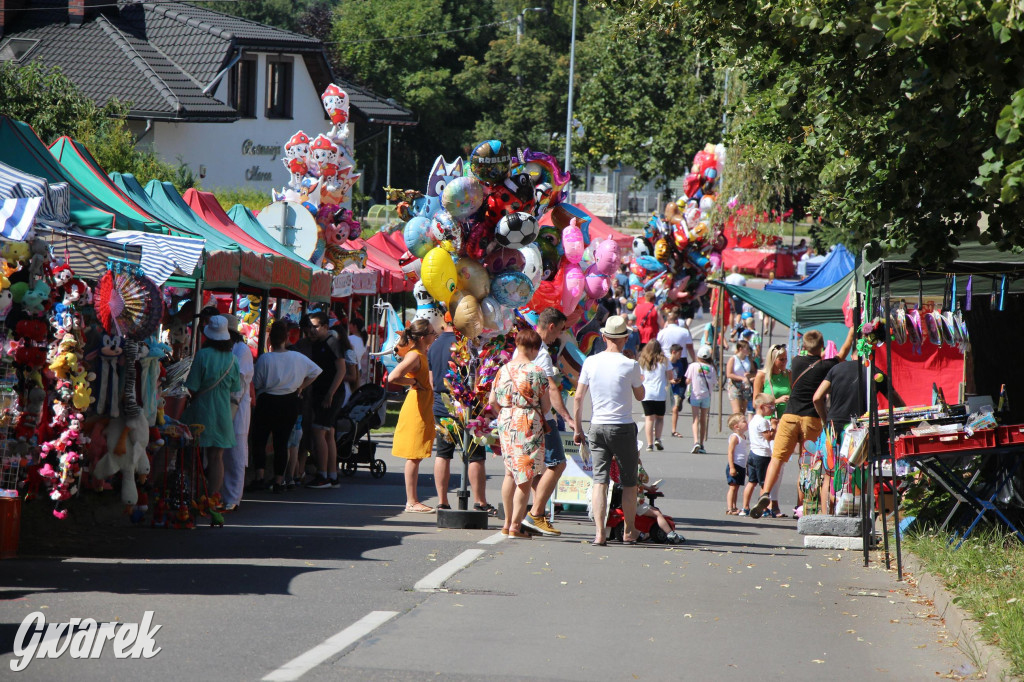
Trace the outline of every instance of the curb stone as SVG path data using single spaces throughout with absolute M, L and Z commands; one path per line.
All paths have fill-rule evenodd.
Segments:
M 917 557 L 905 550 L 903 560 L 905 572 L 909 572 L 916 578 L 918 591 L 933 602 L 936 613 L 944 620 L 946 628 L 956 639 L 958 646 L 978 661 L 983 666 L 979 672 L 988 680 L 1018 680 L 1010 674 L 1010 662 L 998 648 L 984 640 L 980 632 L 978 622 L 953 602 L 954 596 L 947 591 L 941 579 L 927 571 Z

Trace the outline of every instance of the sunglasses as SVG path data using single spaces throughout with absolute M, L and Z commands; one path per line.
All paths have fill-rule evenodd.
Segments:
M 784 344 L 777 344 L 772 346 L 771 350 L 782 350 L 786 349 L 786 345 Z

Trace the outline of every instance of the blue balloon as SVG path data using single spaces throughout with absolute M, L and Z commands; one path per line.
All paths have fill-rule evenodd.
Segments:
M 491 283 L 491 295 L 499 304 L 512 308 L 516 308 L 526 305 L 533 296 L 534 288 L 531 280 L 524 273 L 517 271 L 506 271 L 495 276 Z
M 427 218 L 420 216 L 416 216 L 409 220 L 404 227 L 403 232 L 403 239 L 409 252 L 418 258 L 423 258 L 430 250 L 434 245 L 432 241 L 430 233 L 431 223 Z
M 649 272 L 660 272 L 665 269 L 665 265 L 663 264 L 654 257 L 649 255 L 642 255 L 634 258 L 638 264 Z

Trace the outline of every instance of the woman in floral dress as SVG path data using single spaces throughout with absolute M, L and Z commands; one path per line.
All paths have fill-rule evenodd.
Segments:
M 498 430 L 501 449 L 506 471 L 502 487 L 502 498 L 506 513 L 502 533 L 515 538 L 530 538 L 529 534 L 522 530 L 521 524 L 526 512 L 531 482 L 537 468 L 543 464 L 544 434 L 550 428 L 543 416 L 550 411 L 550 402 L 545 374 L 533 361 L 537 356 L 542 341 L 533 329 L 524 329 L 517 332 L 516 341 L 518 352 L 510 363 L 500 369 L 494 380 L 488 403 L 498 414 Z

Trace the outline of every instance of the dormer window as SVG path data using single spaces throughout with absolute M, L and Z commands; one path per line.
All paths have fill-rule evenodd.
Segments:
M 283 57 L 267 57 L 267 89 L 266 118 L 285 119 L 292 119 L 293 77 L 293 62 L 291 58 Z

